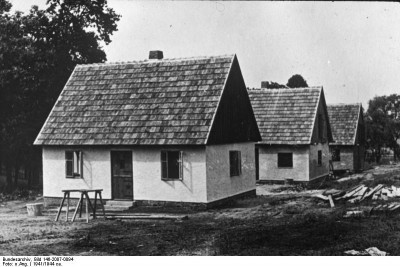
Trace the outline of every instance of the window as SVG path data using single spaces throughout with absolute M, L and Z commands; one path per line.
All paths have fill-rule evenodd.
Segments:
M 229 151 L 229 155 L 230 171 L 230 176 L 237 176 L 241 175 L 241 152 L 239 151 Z
M 65 152 L 66 164 L 66 177 L 70 178 L 81 177 L 82 177 L 82 152 L 80 151 L 67 151 Z
M 161 171 L 162 179 L 182 179 L 183 177 L 183 155 L 182 151 L 161 151 Z
M 332 161 L 340 161 L 340 149 L 336 148 L 334 148 L 331 150 L 332 156 Z
M 317 162 L 318 166 L 322 166 L 322 151 L 320 150 L 318 150 L 318 164 Z
M 293 153 L 278 153 L 278 168 L 292 168 L 293 166 Z

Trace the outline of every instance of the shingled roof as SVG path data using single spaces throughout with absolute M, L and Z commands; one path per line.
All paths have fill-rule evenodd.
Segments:
M 309 88 L 277 89 L 249 89 L 248 91 L 261 135 L 262 139 L 259 143 L 268 144 L 303 145 L 310 144 L 312 136 L 313 128 L 319 102 L 323 91 L 322 87 L 311 87 Z
M 334 105 L 328 105 L 328 111 L 329 119 L 331 124 L 333 137 L 335 142 L 331 144 L 339 145 L 354 145 L 356 140 L 356 136 L 360 113 L 362 109 L 361 104 L 336 104 Z
M 153 60 L 123 63 L 82 65 L 77 65 L 35 141 L 36 145 L 158 145 L 182 144 L 193 145 L 206 144 L 213 121 L 232 64 L 236 59 L 235 55 L 213 57 Z

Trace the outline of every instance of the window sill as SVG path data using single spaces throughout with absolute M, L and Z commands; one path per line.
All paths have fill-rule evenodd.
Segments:
M 83 177 L 78 175 L 74 176 L 66 176 L 67 179 L 83 179 Z
M 181 181 L 184 179 L 180 178 L 161 178 L 162 181 Z
M 293 167 L 278 167 L 278 169 L 293 169 Z

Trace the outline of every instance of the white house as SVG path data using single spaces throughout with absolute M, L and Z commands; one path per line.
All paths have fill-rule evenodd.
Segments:
M 62 197 L 61 189 L 103 189 L 103 198 L 110 200 L 131 200 L 139 203 L 162 202 L 196 203 L 208 206 L 228 198 L 255 194 L 255 166 L 254 143 L 261 139 L 236 55 L 198 58 L 164 59 L 161 51 L 151 51 L 149 60 L 136 62 L 77 65 L 34 143 L 43 147 L 43 192 L 46 203 Z
M 256 145 L 257 180 L 261 181 L 280 183 L 290 179 L 296 182 L 308 182 L 325 177 L 329 175 L 329 147 L 328 143 L 333 141 L 324 94 L 322 87 L 310 87 L 312 88 L 274 89 L 248 89 L 251 101 L 262 138 Z

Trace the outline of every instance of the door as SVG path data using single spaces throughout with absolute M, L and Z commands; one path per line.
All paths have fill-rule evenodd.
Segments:
M 132 163 L 132 151 L 111 151 L 111 164 L 112 178 L 111 176 L 112 182 L 112 199 L 126 199 L 133 200 L 133 186 Z

